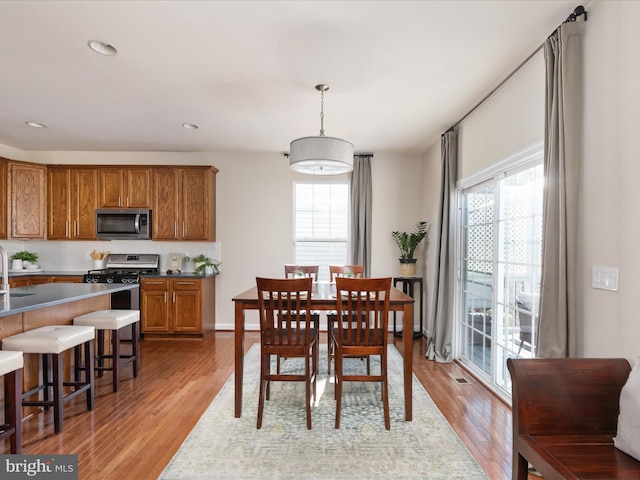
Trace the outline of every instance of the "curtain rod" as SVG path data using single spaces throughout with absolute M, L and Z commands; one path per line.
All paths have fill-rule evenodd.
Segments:
M 522 62 L 503 80 L 484 97 L 468 112 L 448 129 L 447 132 L 454 129 L 474 112 L 482 105 L 498 90 L 506 83 L 526 64 L 544 47 L 544 43 L 539 46 Z M 581 5 L 574 9 L 574 10 L 563 23 L 572 22 L 576 21 L 583 14 L 586 22 L 588 17 L 586 9 Z
M 359 153 L 355 152 L 354 155 L 354 157 L 369 157 L 373 158 L 375 154 L 371 153 Z M 282 154 L 284 157 L 289 158 L 290 155 L 289 152 L 282 152 Z

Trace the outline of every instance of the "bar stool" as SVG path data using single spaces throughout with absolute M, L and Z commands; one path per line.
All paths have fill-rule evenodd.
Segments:
M 75 317 L 73 321 L 74 325 L 93 326 L 97 332 L 97 350 L 95 371 L 99 372 L 97 376 L 102 376 L 104 371 L 113 371 L 113 392 L 117 392 L 119 387 L 120 369 L 130 363 L 133 363 L 133 376 L 138 377 L 138 369 L 139 351 L 138 347 L 140 310 L 99 310 Z M 122 355 L 120 349 L 122 329 L 131 326 L 132 346 L 132 355 Z M 104 330 L 111 330 L 111 354 L 105 354 L 104 343 Z M 104 366 L 104 359 L 111 359 L 111 366 Z
M 2 342 L 2 350 L 21 351 L 25 353 L 33 353 L 42 355 L 42 384 L 21 394 L 22 406 L 37 406 L 47 408 L 54 407 L 54 429 L 56 433 L 62 432 L 63 422 L 63 404 L 82 393 L 86 392 L 87 409 L 92 411 L 94 403 L 93 360 L 94 336 L 95 328 L 87 326 L 58 325 L 42 327 L 12 336 L 4 338 Z M 84 358 L 89 367 L 85 374 L 85 381 L 80 381 L 79 372 L 75 372 L 74 381 L 64 382 L 63 375 L 63 352 L 74 348 L 74 361 L 76 365 L 80 362 L 82 346 L 84 349 Z M 27 400 L 32 396 L 43 389 L 43 400 Z M 62 387 L 71 387 L 74 389 L 65 395 Z M 53 379 L 49 375 L 49 364 L 51 360 Z M 49 387 L 53 392 L 53 400 L 49 400 Z
M 0 440 L 10 438 L 10 446 L 12 454 L 21 454 L 22 432 L 21 398 L 23 361 L 23 353 L 16 351 L 0 351 L 0 376 L 4 376 L 4 398 L 5 424 L 0 426 Z

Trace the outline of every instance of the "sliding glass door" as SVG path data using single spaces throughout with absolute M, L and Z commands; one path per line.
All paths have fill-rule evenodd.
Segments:
M 537 324 L 540 282 L 543 167 L 540 160 L 516 170 L 505 172 L 481 183 L 461 190 L 461 215 L 460 219 L 461 245 L 459 296 L 461 317 L 458 330 L 461 360 L 487 382 L 501 390 L 506 395 L 510 395 L 510 378 L 505 366 L 508 357 L 535 357 L 535 332 Z

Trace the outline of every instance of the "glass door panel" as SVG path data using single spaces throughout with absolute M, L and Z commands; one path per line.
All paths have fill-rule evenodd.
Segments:
M 510 391 L 510 378 L 505 364 L 508 357 L 535 357 L 535 334 L 537 325 L 540 281 L 543 167 L 540 163 L 463 190 L 462 196 L 461 230 L 462 234 L 461 305 L 462 310 L 460 343 L 462 360 L 489 383 L 508 395 Z

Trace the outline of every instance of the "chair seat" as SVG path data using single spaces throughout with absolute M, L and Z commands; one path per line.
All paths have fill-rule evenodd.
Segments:
M 60 326 L 45 326 L 2 339 L 2 350 L 20 351 L 27 353 L 52 354 L 58 354 L 66 350 L 94 339 L 95 328 L 91 326 L 59 325 Z
M 0 376 L 3 376 L 13 371 L 23 368 L 24 363 L 23 359 L 23 355 L 22 351 L 0 351 Z
M 140 320 L 140 310 L 98 310 L 74 318 L 73 323 L 77 325 L 92 326 L 96 329 L 101 330 L 118 330 Z

